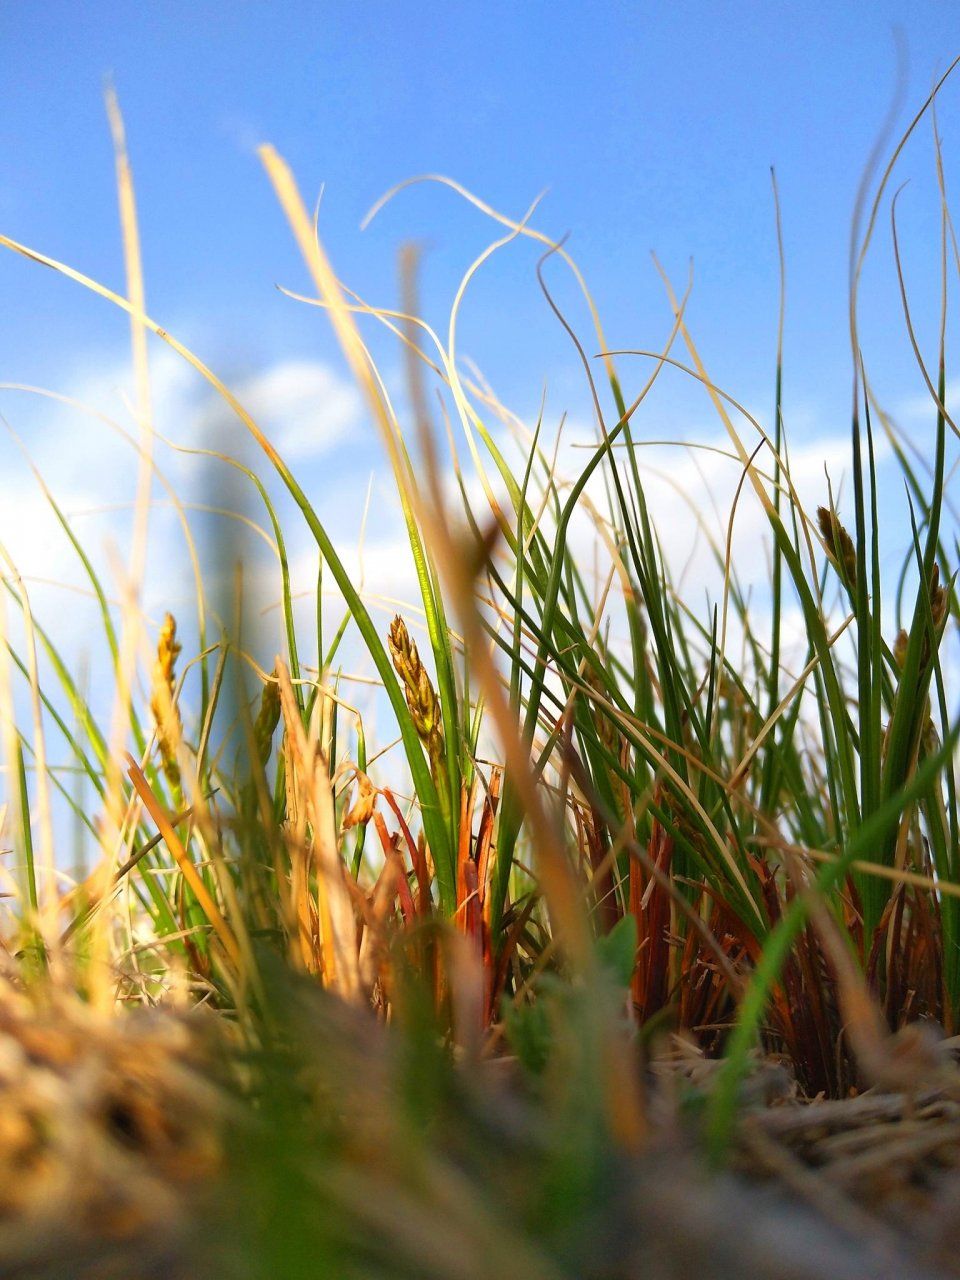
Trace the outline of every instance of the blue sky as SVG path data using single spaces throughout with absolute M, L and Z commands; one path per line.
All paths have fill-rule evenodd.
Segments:
M 326 183 L 322 231 L 341 275 L 371 296 L 393 300 L 395 247 L 408 235 L 427 241 L 426 300 L 442 316 L 458 274 L 490 228 L 444 192 L 412 191 L 364 235 L 357 226 L 373 200 L 398 179 L 425 171 L 444 171 L 508 212 L 520 213 L 535 194 L 548 188 L 540 225 L 569 241 L 596 292 L 615 343 L 647 343 L 661 332 L 666 308 L 647 254 L 655 248 L 672 274 L 682 276 L 692 255 L 698 275 L 691 316 L 719 377 L 758 397 L 769 383 L 776 282 L 768 166 L 776 163 L 782 194 L 790 278 L 789 375 L 797 392 L 845 393 L 848 358 L 843 339 L 847 232 L 856 183 L 894 86 L 893 24 L 901 23 L 910 52 L 908 102 L 919 103 L 934 73 L 960 49 L 953 3 L 638 3 L 293 4 L 55 3 L 0 5 L 0 51 L 5 103 L 0 123 L 0 222 L 5 230 L 108 281 L 119 281 L 121 263 L 101 81 L 111 73 L 125 112 L 137 180 L 151 310 L 171 327 L 199 332 L 211 358 L 256 364 L 286 354 L 315 355 L 324 334 L 271 289 L 274 281 L 302 282 L 302 274 L 252 150 L 267 138 L 287 155 L 311 196 Z M 533 251 L 514 253 L 478 292 L 464 335 L 512 402 L 536 403 L 542 380 L 567 377 L 568 353 L 532 281 Z M 0 290 L 20 304 L 4 332 L 5 362 L 21 376 L 48 377 L 52 363 L 107 336 L 86 323 L 97 310 L 61 284 L 26 304 L 37 274 L 9 259 L 0 263 Z M 905 170 L 932 182 L 927 130 Z M 515 368 L 516 335 L 506 317 L 523 323 L 525 363 Z M 942 110 L 948 140 L 956 96 L 947 93 Z
M 412 237 L 426 246 L 422 294 L 427 317 L 443 327 L 460 275 L 497 229 L 448 191 L 426 186 L 405 191 L 363 232 L 360 221 L 376 199 L 396 181 L 424 172 L 445 172 L 514 217 L 545 190 L 536 224 L 568 242 L 593 288 L 612 346 L 658 347 L 672 318 L 649 252 L 682 284 L 692 257 L 696 284 L 687 319 L 717 382 L 770 421 L 778 279 L 769 168 L 777 166 L 788 268 L 785 411 L 811 501 L 824 498 L 823 461 L 842 472 L 849 410 L 850 362 L 846 324 L 847 240 L 857 184 L 897 83 L 894 26 L 900 24 L 909 56 L 902 125 L 960 48 L 959 14 L 953 2 L 703 3 L 352 3 L 13 3 L 0 0 L 0 231 L 122 289 L 122 257 L 103 83 L 111 76 L 123 108 L 136 182 L 150 313 L 247 394 L 291 453 L 323 516 L 351 547 L 378 448 L 320 315 L 281 296 L 275 283 L 306 289 L 304 272 L 254 151 L 269 140 L 289 159 L 310 201 L 325 185 L 320 231 L 339 275 L 371 301 L 395 306 L 397 247 Z M 120 393 L 128 350 L 124 317 L 53 274 L 3 252 L 0 256 L 0 380 L 42 384 L 123 417 Z M 477 360 L 507 403 L 529 421 L 546 386 L 549 418 L 588 422 L 582 372 L 536 284 L 534 246 L 518 243 L 496 258 L 471 290 L 462 319 L 460 350 Z M 0 404 L 85 532 L 93 527 L 84 511 L 131 500 L 132 470 L 91 420 L 7 391 Z M 885 213 L 862 291 L 866 360 L 879 392 L 926 448 L 930 417 L 914 407 L 923 387 L 903 335 Z M 935 334 L 938 210 L 930 127 L 922 126 L 898 168 L 905 261 L 925 355 Z M 43 512 L 11 445 L 0 491 L 0 533 L 36 578 L 60 576 L 65 561 L 41 527 Z M 720 431 L 701 392 L 673 377 L 642 423 L 647 435 L 714 442 Z M 158 426 L 188 444 L 205 441 L 216 413 L 160 352 Z M 399 589 L 390 523 L 382 518 L 373 536 L 374 575 Z M 960 119 L 960 78 L 939 105 L 949 181 Z M 154 586 L 153 606 L 190 594 L 181 562 Z M 553 263 L 550 280 L 593 351 L 584 310 Z M 105 529 L 88 536 L 122 541 L 122 523 L 103 511 Z M 628 393 L 641 383 L 643 365 L 623 363 Z M 665 453 L 661 467 L 702 483 Z M 186 484 L 184 464 L 172 459 L 173 476 Z M 310 550 L 293 542 L 305 573 Z M 385 347 L 387 376 L 400 365 Z

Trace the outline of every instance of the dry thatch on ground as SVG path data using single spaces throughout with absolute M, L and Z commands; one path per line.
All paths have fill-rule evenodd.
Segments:
M 196 1017 L 140 1009 L 123 1016 L 98 1014 L 74 996 L 47 991 L 40 1005 L 4 983 L 0 988 L 0 1272 L 4 1275 L 135 1275 L 174 1275 L 173 1262 L 191 1230 L 191 1208 L 222 1167 L 220 1132 L 224 1096 L 213 1081 Z
M 224 1201 L 234 1194 L 230 1161 L 238 1130 L 254 1122 L 238 1108 L 237 1092 L 226 1086 L 212 1018 L 155 1009 L 100 1015 L 71 995 L 47 991 L 40 1001 L 5 985 L 0 990 L 0 1275 L 22 1277 L 136 1277 L 259 1276 L 261 1263 L 228 1245 Z M 960 1093 L 864 1094 L 846 1101 L 798 1101 L 779 1066 L 759 1062 L 748 1086 L 750 1102 L 739 1125 L 732 1171 L 711 1174 L 697 1155 L 694 1128 L 681 1122 L 678 1098 L 710 1088 L 710 1069 L 677 1054 L 648 1077 L 651 1136 L 646 1150 L 620 1164 L 617 1195 L 603 1210 L 575 1232 L 590 1242 L 567 1275 L 674 1280 L 683 1275 L 788 1280 L 957 1275 L 956 1209 L 960 1204 Z M 339 1048 L 319 1071 L 342 1079 L 362 1060 L 369 1064 L 367 1084 L 356 1082 L 356 1105 L 370 1105 L 370 1090 L 385 1091 L 389 1032 L 334 1001 L 317 1010 L 317 1028 L 333 1023 Z M 476 1086 L 478 1104 L 489 1106 L 499 1092 L 521 1093 L 516 1071 L 485 1072 Z M 500 1111 L 513 1116 L 521 1149 L 536 1113 L 519 1095 Z M 376 1167 L 378 1117 L 372 1114 L 367 1141 Z M 494 1276 L 480 1258 L 464 1274 Z M 423 1275 L 440 1274 L 425 1261 Z

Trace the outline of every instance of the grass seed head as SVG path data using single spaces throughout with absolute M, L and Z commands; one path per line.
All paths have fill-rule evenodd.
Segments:
M 894 645 L 893 654 L 898 668 L 902 672 L 904 668 L 909 639 L 907 631 L 901 628 L 897 635 Z
M 443 754 L 443 735 L 441 713 L 438 699 L 427 672 L 420 658 L 416 643 L 411 639 L 403 619 L 397 614 L 389 628 L 388 643 L 393 664 L 402 682 L 407 703 L 417 732 L 427 749 L 432 761 L 440 759 Z
M 932 570 L 930 588 L 930 603 L 933 622 L 935 630 L 939 632 L 946 616 L 948 605 L 948 593 L 945 585 L 941 583 L 939 566 L 935 563 Z
M 857 579 L 857 554 L 855 545 L 850 535 L 840 522 L 836 512 L 821 505 L 817 510 L 817 519 L 820 532 L 829 558 L 837 570 L 846 581 L 851 590 L 855 587 Z
M 176 638 L 176 622 L 172 614 L 167 612 L 159 636 L 152 682 L 151 711 L 155 724 L 163 771 L 171 786 L 179 786 L 180 774 L 177 755 L 182 729 L 179 710 L 175 700 L 175 665 L 182 648 Z

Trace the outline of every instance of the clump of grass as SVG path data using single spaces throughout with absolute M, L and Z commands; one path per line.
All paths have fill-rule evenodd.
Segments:
M 302 302 L 325 308 L 378 427 L 393 471 L 420 589 L 426 638 L 418 645 L 401 616 L 382 632 L 300 483 L 232 391 L 144 311 L 129 167 L 121 164 L 130 286 L 125 297 L 4 236 L 0 243 L 57 271 L 130 314 L 141 380 L 148 332 L 177 352 L 223 399 L 250 434 L 294 502 L 346 604 L 331 644 L 318 606 L 317 669 L 303 666 L 283 530 L 263 478 L 231 457 L 263 507 L 277 559 L 281 622 L 264 667 L 233 633 L 208 642 L 202 575 L 197 590 L 198 653 L 178 677 L 179 640 L 169 614 L 157 643 L 148 717 L 138 708 L 133 674 L 144 621 L 130 605 L 117 623 L 91 562 L 69 534 L 95 596 L 120 695 L 114 733 L 106 732 L 16 578 L 5 583 L 60 687 L 38 684 L 34 656 L 5 641 L 13 669 L 24 676 L 36 710 L 33 738 L 8 721 L 8 776 L 18 780 L 13 837 L 26 872 L 11 947 L 65 971 L 92 998 L 117 984 L 126 999 L 162 1001 L 175 973 L 235 1023 L 250 1047 L 272 1045 L 278 1018 L 271 955 L 312 984 L 401 1025 L 422 1000 L 432 1048 L 478 1063 L 512 1049 L 548 1093 L 561 1077 L 585 1081 L 582 1111 L 564 1103 L 555 1203 L 595 1130 L 612 1151 L 635 1151 L 646 1134 L 639 1061 L 662 1034 L 691 1039 L 725 1063 L 708 1106 L 715 1151 L 726 1143 L 744 1070 L 758 1046 L 788 1062 L 801 1093 L 835 1097 L 896 1075 L 896 1032 L 921 1019 L 955 1033 L 960 1012 L 960 824 L 944 640 L 956 624 L 956 535 L 947 493 L 956 428 L 946 408 L 946 300 L 933 375 L 921 359 L 904 287 L 905 325 L 931 396 L 931 445 L 916 459 L 873 393 L 858 346 L 851 434 L 852 493 L 841 514 L 831 492 L 811 517 L 793 486 L 779 356 L 770 431 L 712 382 L 686 321 L 685 304 L 664 274 L 670 331 L 659 351 L 610 352 L 583 277 L 563 247 L 453 187 L 504 231 L 463 277 L 445 343 L 414 310 L 415 282 L 408 271 L 403 314 L 368 304 L 339 283 L 284 162 L 269 148 L 261 154 L 316 291 Z M 758 502 L 771 532 L 770 624 L 759 630 L 731 556 L 735 503 L 725 540 L 709 539 L 724 587 L 705 618 L 673 583 L 651 509 L 634 418 L 666 367 L 699 382 L 715 409 L 741 477 L 736 499 Z M 573 483 L 563 482 L 538 429 L 527 434 L 457 357 L 456 324 L 465 289 L 491 253 L 522 237 L 544 246 L 539 285 L 580 360 L 596 411 L 596 443 Z M 58 733 L 96 794 L 97 816 L 80 812 L 102 851 L 102 867 L 66 898 L 37 882 L 26 760 L 35 756 L 40 798 L 45 731 Z M 361 715 L 347 703 L 335 663 L 348 633 L 366 650 L 396 722 L 412 799 L 378 777 Z M 903 474 L 911 536 L 892 595 L 882 572 L 877 437 L 881 430 Z M 361 329 L 369 324 L 394 334 L 408 355 L 413 422 L 398 420 Z M 467 444 L 478 485 L 468 484 L 455 449 L 449 458 L 461 501 L 451 509 L 424 382 L 428 377 Z M 596 321 L 596 362 L 554 301 L 549 274 L 561 264 L 571 271 Z M 903 139 L 877 186 L 865 231 L 854 237 L 851 312 L 856 335 L 856 283 Z M 595 589 L 578 557 L 571 529 L 586 516 L 606 561 Z M 797 669 L 785 657 L 784 613 L 793 605 L 803 619 L 803 649 Z M 954 226 L 943 198 L 941 248 L 944 301 Z M 516 427 L 510 450 L 493 428 L 498 420 Z M 638 366 L 645 369 L 629 402 L 623 388 Z M 345 1171 L 337 1197 L 356 1193 Z

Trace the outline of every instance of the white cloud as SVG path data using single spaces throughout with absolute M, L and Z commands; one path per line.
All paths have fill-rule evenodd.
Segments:
M 906 422 L 932 424 L 935 418 L 936 410 L 935 402 L 927 389 L 905 398 L 898 404 L 897 416 Z M 947 382 L 945 406 L 955 421 L 960 408 L 960 381 L 955 379 Z
M 239 400 L 270 438 L 285 459 L 300 460 L 324 453 L 342 442 L 362 424 L 362 398 L 355 386 L 324 363 L 306 360 L 286 360 L 272 366 L 241 385 L 237 391 Z
M 668 571 L 690 605 L 699 609 L 706 594 L 716 601 L 722 588 L 722 573 L 710 548 L 711 541 L 723 551 L 742 469 L 727 435 L 702 431 L 687 444 L 638 446 L 636 456 L 653 529 L 660 541 Z M 808 437 L 790 451 L 790 478 L 805 511 L 812 517 L 817 505 L 827 501 L 829 473 L 836 500 L 841 500 L 849 486 L 850 442 L 846 433 Z M 769 520 L 750 483 L 740 488 L 733 528 L 732 558 L 743 586 L 764 589 L 768 576 Z M 590 451 L 579 446 L 593 433 L 573 428 L 559 451 L 558 472 L 565 477 L 575 477 L 589 462 Z M 595 535 L 586 516 L 571 523 L 571 547 L 586 574 L 593 562 Z M 602 514 L 608 512 L 608 497 L 601 470 L 596 470 L 585 493 Z M 761 472 L 771 474 L 770 454 L 760 453 L 755 463 Z M 628 476 L 625 452 L 617 451 L 617 466 L 625 483 Z M 885 440 L 877 441 L 878 461 L 891 452 Z M 608 558 L 600 554 L 601 572 Z
M 83 373 L 70 384 L 48 388 L 66 399 L 0 387 L 0 412 L 19 437 L 59 505 L 73 522 L 86 550 L 102 568 L 106 547 L 124 550 L 136 488 L 138 456 L 134 444 L 111 427 L 111 421 L 135 441 L 138 433 L 133 411 L 133 377 L 128 358 L 112 357 L 86 361 Z M 237 386 L 238 397 L 288 460 L 300 462 L 341 447 L 362 421 L 362 401 L 354 386 L 327 365 L 309 360 L 285 360 L 267 367 Z M 184 359 L 161 345 L 151 351 L 150 373 L 154 424 L 158 433 L 189 447 L 216 447 L 258 463 L 244 429 Z M 78 581 L 78 562 L 40 488 L 20 455 L 13 439 L 8 437 L 4 480 L 0 488 L 0 537 L 25 575 L 68 583 Z M 158 442 L 153 457 L 183 500 L 208 501 L 206 465 L 198 458 L 170 452 Z M 151 561 L 155 577 L 159 566 L 167 565 L 174 576 L 183 572 L 170 564 L 171 551 L 181 558 L 173 517 L 160 506 L 152 516 Z M 155 481 L 152 495 L 159 504 L 169 504 L 169 494 Z

